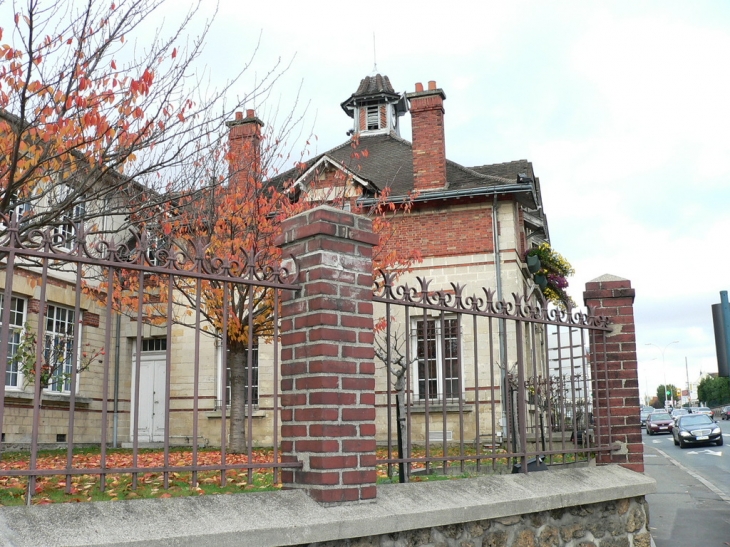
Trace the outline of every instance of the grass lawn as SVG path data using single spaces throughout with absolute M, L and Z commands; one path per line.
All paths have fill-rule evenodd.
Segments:
M 37 476 L 32 504 L 97 501 L 112 501 L 128 499 L 161 498 L 201 495 L 215 495 L 276 490 L 281 488 L 272 468 L 226 470 L 226 485 L 222 486 L 222 471 L 198 471 L 197 484 L 192 486 L 192 472 L 171 470 L 168 474 L 168 488 L 164 488 L 164 472 L 139 472 L 135 489 L 131 473 L 110 473 L 106 475 L 106 487 L 102 493 L 100 476 L 96 474 L 76 474 L 70 476 L 70 487 L 65 473 L 67 450 L 39 451 L 37 462 L 37 468 L 58 470 L 59 475 Z M 449 461 L 447 474 L 443 474 L 443 461 L 432 462 L 428 473 L 424 462 L 412 462 L 411 482 L 466 478 L 487 473 L 502 474 L 511 472 L 511 463 L 508 458 L 499 456 L 504 450 L 495 451 L 495 459 L 482 460 L 480 472 L 476 472 L 476 459 L 465 460 L 463 470 L 459 461 Z M 0 506 L 24 505 L 28 481 L 27 477 L 13 477 L 1 474 L 3 470 L 20 470 L 29 468 L 29 452 L 7 452 L 0 455 Z M 90 469 L 102 467 L 99 447 L 74 450 L 73 469 Z M 106 466 L 110 470 L 133 467 L 133 454 L 131 449 L 107 449 Z M 160 449 L 139 449 L 136 467 L 162 467 L 164 463 L 164 451 Z M 172 468 L 192 465 L 192 450 L 188 448 L 170 449 L 169 464 Z M 377 483 L 398 482 L 398 468 L 397 464 L 377 464 Z M 198 466 L 212 466 L 221 464 L 221 452 L 216 449 L 198 449 L 197 461 Z M 273 464 L 273 448 L 257 448 L 252 451 L 254 464 Z M 248 464 L 248 459 L 245 454 L 227 454 L 226 464 Z M 413 447 L 412 458 L 425 458 L 425 447 Z M 554 455 L 552 463 L 576 461 L 572 454 L 564 457 Z M 377 459 L 381 461 L 388 458 L 387 448 L 381 447 L 377 449 Z M 432 447 L 429 456 L 439 459 L 443 454 L 441 447 Z M 459 446 L 448 448 L 447 457 L 460 457 Z M 475 456 L 474 447 L 464 447 L 464 457 Z M 393 450 L 391 458 L 397 458 L 397 451 Z
M 279 489 L 279 485 L 274 484 L 274 471 L 270 468 L 252 469 L 250 485 L 247 469 L 231 470 L 226 471 L 226 486 L 221 486 L 222 472 L 218 471 L 197 472 L 198 485 L 192 486 L 192 473 L 171 471 L 168 476 L 169 486 L 164 489 L 164 472 L 140 472 L 137 476 L 137 489 L 133 488 L 132 474 L 106 474 L 106 487 L 102 493 L 100 486 L 100 476 L 96 474 L 85 474 L 71 475 L 70 492 L 67 494 L 67 479 L 65 475 L 40 476 L 36 478 L 36 485 L 32 503 L 38 504 L 149 498 L 165 498 L 196 495 L 228 494 L 249 491 L 262 491 Z M 0 463 L 0 505 L 23 505 L 28 482 L 26 477 L 3 476 L 1 471 L 13 469 L 29 469 L 29 454 L 25 452 L 3 453 Z M 62 474 L 66 466 L 66 450 L 40 451 L 37 462 L 38 469 L 57 469 Z M 73 468 L 99 468 L 101 464 L 100 449 L 76 449 L 73 458 Z M 107 453 L 106 468 L 119 468 L 132 467 L 133 454 L 131 449 L 109 449 Z M 137 467 L 157 467 L 164 465 L 164 450 L 139 449 Z M 170 449 L 170 467 L 192 465 L 192 450 L 186 449 Z M 221 460 L 220 450 L 199 449 L 197 459 L 198 465 L 219 465 Z M 273 449 L 254 449 L 252 463 L 273 463 Z M 244 464 L 249 462 L 245 454 L 228 454 L 226 460 L 228 464 Z

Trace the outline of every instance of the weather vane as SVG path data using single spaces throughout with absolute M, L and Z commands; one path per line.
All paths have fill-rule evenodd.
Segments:
M 376 45 L 375 38 L 375 32 L 373 32 L 373 52 L 374 64 L 373 73 L 376 74 L 378 70 L 377 69 Z

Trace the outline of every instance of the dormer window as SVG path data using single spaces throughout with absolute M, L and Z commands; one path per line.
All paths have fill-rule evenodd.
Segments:
M 366 118 L 367 130 L 376 130 L 380 129 L 380 125 L 379 104 L 369 105 L 366 108 Z

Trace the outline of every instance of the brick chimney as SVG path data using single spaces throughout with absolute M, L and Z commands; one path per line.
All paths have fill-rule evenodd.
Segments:
M 247 109 L 245 119 L 240 111 L 235 113 L 235 120 L 226 122 L 229 130 L 229 173 L 231 177 L 231 184 L 240 184 L 252 179 L 261 180 L 261 154 L 260 149 L 261 129 L 264 125 L 262 121 L 256 117 L 254 109 Z
M 442 89 L 436 88 L 436 81 L 430 81 L 425 91 L 422 83 L 417 83 L 415 91 L 406 95 L 410 103 L 412 126 L 413 156 L 414 189 L 422 191 L 442 189 L 447 187 L 443 101 L 446 97 Z

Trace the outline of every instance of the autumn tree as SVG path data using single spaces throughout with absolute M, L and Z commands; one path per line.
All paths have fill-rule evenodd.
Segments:
M 231 272 L 237 276 L 265 278 L 267 272 L 277 272 L 282 261 L 281 252 L 274 241 L 281 232 L 281 220 L 322 202 L 308 199 L 295 191 L 291 178 L 278 179 L 276 166 L 286 134 L 268 127 L 262 134 L 263 123 L 249 110 L 229 123 L 231 134 L 229 145 L 218 155 L 227 161 L 227 179 L 200 190 L 196 196 L 185 195 L 170 201 L 162 214 L 139 215 L 138 227 L 142 229 L 139 245 L 149 250 L 154 244 L 156 260 L 163 268 L 179 256 L 204 256 L 206 263 L 216 260 L 238 265 Z M 207 278 L 200 283 L 181 275 L 149 275 L 145 278 L 138 272 L 128 270 L 109 293 L 113 295 L 115 309 L 134 317 L 143 309 L 144 320 L 152 324 L 175 323 L 186 327 L 201 328 L 211 336 L 224 340 L 230 388 L 229 452 L 242 452 L 248 449 L 246 430 L 246 407 L 250 402 L 249 355 L 253 347 L 272 340 L 276 315 L 274 289 L 256 284 L 230 283 Z M 387 245 L 395 229 L 395 216 L 409 212 L 409 203 L 395 205 L 385 188 L 371 205 L 357 212 L 373 217 L 373 225 L 382 242 L 374 254 L 374 269 L 405 271 L 420 258 L 418 252 Z M 342 195 L 333 194 L 323 200 L 336 206 L 342 204 Z M 98 295 L 104 300 L 107 289 L 102 281 Z M 193 313 L 201 313 L 201 323 L 190 320 Z M 148 290 L 140 291 L 140 283 L 145 283 Z M 169 298 L 175 301 L 170 315 Z M 146 260 L 143 255 L 148 253 L 137 254 L 137 260 Z
M 179 25 L 169 35 L 143 27 L 157 16 L 165 0 L 74 1 L 70 0 L 29 0 L 14 16 L 13 26 L 0 28 L 0 214 L 21 215 L 20 236 L 37 227 L 68 226 L 70 221 L 81 220 L 98 230 L 119 231 L 137 219 L 128 212 L 157 211 L 172 198 L 193 194 L 222 178 L 216 170 L 222 165 L 223 122 L 252 98 L 267 93 L 280 72 L 276 66 L 245 95 L 234 100 L 233 88 L 248 66 L 248 62 L 219 90 L 210 90 L 206 74 L 195 71 L 212 21 L 205 21 L 196 38 L 186 36 L 192 25 L 200 21 L 200 1 L 184 14 Z M 11 8 L 0 0 L 0 10 Z
M 260 268 L 277 268 L 282 257 L 273 242 L 280 230 L 280 219 L 314 203 L 294 198 L 286 185 L 270 184 L 282 164 L 291 159 L 286 143 L 294 141 L 299 120 L 293 111 L 272 122 L 258 140 L 264 145 L 242 162 L 227 145 L 226 123 L 253 98 L 267 95 L 281 71 L 275 66 L 247 94 L 232 101 L 233 87 L 250 64 L 246 64 L 220 89 L 211 91 L 195 68 L 212 23 L 207 20 L 196 39 L 185 39 L 190 26 L 199 19 L 200 1 L 183 16 L 180 25 L 166 37 L 159 29 L 149 40 L 141 27 L 158 13 L 165 0 L 121 0 L 117 2 L 28 0 L 15 16 L 13 26 L 0 29 L 0 215 L 18 215 L 21 238 L 36 228 L 55 227 L 62 238 L 73 237 L 72 221 L 82 221 L 95 235 L 137 233 L 145 243 L 146 261 L 151 264 L 149 251 L 162 251 L 156 260 L 172 260 L 171 246 L 195 245 L 209 256 L 239 260 L 246 256 Z M 148 276 L 132 271 L 120 276 L 110 288 L 97 278 L 85 288 L 101 300 L 112 297 L 116 311 L 136 316 L 141 306 L 148 323 L 172 321 L 191 327 L 188 312 L 194 307 L 200 310 L 211 335 L 226 339 L 231 372 L 231 450 L 245 450 L 246 353 L 254 342 L 272 337 L 274 309 L 272 290 L 239 284 L 227 293 L 219 282 L 207 281 L 202 285 L 202 306 L 195 301 L 190 283 L 182 277 Z M 393 229 L 392 218 L 408 207 L 389 203 L 384 188 L 378 203 L 361 212 L 372 215 L 376 231 L 386 240 Z M 384 245 L 376 258 L 376 267 L 407 267 L 418 255 Z M 169 318 L 164 304 L 169 282 L 174 283 L 175 315 Z M 132 295 L 142 282 L 155 285 L 142 303 Z M 222 332 L 224 308 L 228 310 L 226 332 Z

